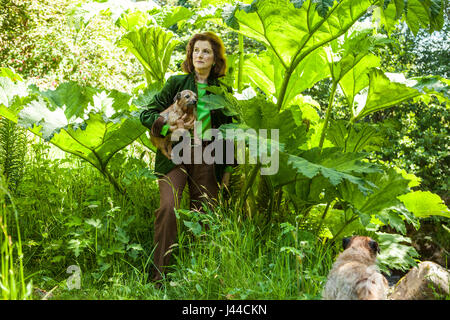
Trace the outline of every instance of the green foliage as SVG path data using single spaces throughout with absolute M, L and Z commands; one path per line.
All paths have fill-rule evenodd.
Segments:
M 311 150 L 301 155 L 306 158 L 311 159 L 311 161 L 291 155 L 289 157 L 288 164 L 292 164 L 292 167 L 300 174 L 310 179 L 320 174 L 331 183 L 332 186 L 337 186 L 344 182 L 348 182 L 355 185 L 358 189 L 366 195 L 371 191 L 368 187 L 374 187 L 375 185 L 361 178 L 353 176 L 352 173 L 367 173 L 379 171 L 376 166 L 359 161 L 364 158 L 364 154 L 352 153 L 343 154 L 335 149 L 324 149 L 321 153 L 316 150 Z
M 378 150 L 380 145 L 383 144 L 384 140 L 380 130 L 376 125 L 364 122 L 356 123 L 348 128 L 348 123 L 344 120 L 336 120 L 331 123 L 327 133 L 327 139 L 331 141 L 336 146 L 340 148 L 345 152 L 358 152 Z
M 131 96 L 117 91 L 103 91 L 87 86 L 81 86 L 73 82 L 69 82 L 60 86 L 55 90 L 41 91 L 34 86 L 29 88 L 39 98 L 23 106 L 21 110 L 16 110 L 12 116 L 10 110 L 1 114 L 37 135 L 42 137 L 66 152 L 76 155 L 89 162 L 101 172 L 116 188 L 119 192 L 124 193 L 123 189 L 107 169 L 108 162 L 117 152 L 130 144 L 142 135 L 145 131 L 139 121 L 137 109 L 131 102 Z M 9 91 L 9 87 L 3 87 L 5 94 Z
M 293 297 L 304 299 L 319 299 L 322 285 L 326 279 L 326 273 L 331 264 L 330 253 L 312 234 L 298 229 L 299 227 L 286 222 L 275 226 L 263 233 L 251 220 L 243 220 L 233 211 L 226 212 L 222 205 L 218 210 L 209 211 L 205 215 L 187 211 L 180 213 L 178 219 L 190 219 L 183 222 L 187 227 L 178 233 L 178 243 L 173 252 L 178 265 L 168 276 L 170 280 L 167 294 L 176 296 L 187 295 L 197 299 L 226 299 L 230 300 L 267 298 L 286 299 Z M 209 225 L 208 230 L 198 224 L 199 220 L 204 225 Z M 187 235 L 194 234 L 195 238 Z
M 155 27 L 142 27 L 138 30 L 129 32 L 120 39 L 119 46 L 125 47 L 134 54 L 144 67 L 146 74 L 147 84 L 150 85 L 156 81 L 161 87 L 164 80 L 165 73 L 169 65 L 171 55 L 174 48 L 179 42 L 172 40 L 172 35 L 157 26 Z
M 30 298 L 31 294 L 32 282 L 26 283 L 24 270 L 23 255 L 18 213 L 11 195 L 8 191 L 8 187 L 0 171 L 0 262 L 0 294 L 3 300 L 26 300 Z M 11 225 L 15 225 L 15 231 L 12 231 Z M 5 204 L 8 199 L 8 205 Z
M 130 196 L 137 205 L 132 205 L 116 194 L 107 181 L 101 179 L 100 172 L 77 157 L 61 153 L 62 159 L 54 158 L 53 154 L 57 149 L 40 140 L 34 143 L 27 163 L 24 183 L 19 186 L 17 200 L 17 209 L 22 228 L 24 255 L 26 259 L 25 267 L 28 274 L 36 272 L 34 285 L 47 290 L 57 286 L 60 291 L 65 292 L 67 276 L 65 271 L 69 265 L 79 265 L 83 274 L 82 281 L 97 283 L 107 283 L 109 277 L 120 269 L 126 272 L 132 270 L 129 264 L 138 267 L 141 273 L 147 268 L 145 264 L 151 248 L 151 226 L 153 221 L 150 213 L 158 206 L 157 186 L 144 176 L 132 176 L 131 172 L 146 169 L 147 164 L 134 156 L 140 150 L 132 147 L 125 154 L 119 153 L 110 164 L 115 175 L 122 184 L 126 185 Z M 121 175 L 116 174 L 117 170 Z
M 432 216 L 441 216 L 445 217 L 450 218 L 450 211 L 439 196 L 428 191 L 416 191 L 400 196 L 399 198 L 404 204 L 406 208 L 416 216 L 422 218 Z
M 385 143 L 377 153 L 382 160 L 389 161 L 397 166 L 405 169 L 421 178 L 421 188 L 439 194 L 448 205 L 448 181 L 447 177 L 448 167 L 448 104 L 436 99 L 422 100 L 411 103 L 403 103 L 396 108 L 374 114 L 372 120 L 379 122 L 383 121 L 384 128 L 383 133 L 391 143 Z M 390 38 L 394 41 L 381 49 L 379 55 L 382 59 L 382 68 L 390 72 L 401 72 L 412 78 L 421 77 L 423 81 L 433 81 L 433 78 L 449 77 L 449 65 L 443 61 L 448 61 L 448 35 L 449 25 L 448 19 L 446 15 L 442 31 L 434 32 L 431 37 L 426 31 L 420 30 L 415 37 L 404 25 L 398 25 L 390 31 Z M 441 91 L 440 95 L 448 93 L 448 86 L 442 85 L 446 80 L 441 80 Z M 432 74 L 436 76 L 423 77 Z
M 132 215 L 125 218 L 121 218 L 122 214 L 121 208 L 113 205 L 111 198 L 110 209 L 103 212 L 100 211 L 100 215 L 94 214 L 89 218 L 83 220 L 76 216 L 69 217 L 66 223 L 67 247 L 73 254 L 76 259 L 92 254 L 96 261 L 97 267 L 92 273 L 93 278 L 97 281 L 101 279 L 104 275 L 119 259 L 125 255 L 135 261 L 143 250 L 142 246 L 137 243 L 133 243 L 129 235 L 130 224 L 135 220 L 136 216 Z M 96 201 L 84 203 L 90 210 L 94 210 L 99 206 Z
M 447 0 L 433 0 L 425 2 L 418 0 L 387 0 L 383 1 L 383 10 L 381 10 L 381 17 L 382 21 L 388 32 L 399 18 L 403 18 L 406 22 L 411 31 L 415 34 L 421 29 L 425 29 L 430 33 L 431 33 L 442 28 L 444 21 L 444 12 L 447 5 Z
M 238 23 L 237 31 L 261 42 L 265 45 L 273 59 L 279 66 L 275 64 L 276 75 L 272 73 L 271 79 L 277 88 L 277 104 L 279 109 L 297 94 L 291 90 L 299 85 L 294 86 L 294 81 L 308 81 L 308 77 L 293 76 L 296 68 L 300 68 L 298 75 L 301 74 L 302 66 L 311 65 L 304 61 L 308 56 L 315 57 L 322 55 L 324 46 L 346 32 L 364 13 L 371 2 L 367 1 L 367 8 L 362 4 L 353 5 L 351 1 L 343 1 L 335 5 L 334 10 L 330 10 L 326 17 L 322 18 L 315 10 L 307 10 L 311 5 L 309 1 L 304 2 L 300 8 L 296 8 L 288 1 L 256 1 L 251 5 L 235 10 L 234 17 Z M 314 65 L 316 72 L 327 76 L 320 71 L 328 67 L 322 57 L 322 62 L 317 61 Z M 298 25 L 298 16 L 307 23 Z M 352 11 L 352 15 L 344 14 L 344 12 Z M 303 90 L 314 83 L 304 85 Z M 289 87 L 291 76 L 294 80 Z M 317 81 L 322 79 L 316 78 L 312 77 Z
M 390 269 L 394 269 L 406 271 L 417 264 L 415 259 L 418 258 L 418 254 L 416 250 L 409 245 L 401 244 L 405 243 L 411 244 L 411 239 L 395 234 L 389 234 L 380 232 L 376 232 L 377 240 L 379 244 L 381 252 L 377 257 L 378 264 L 381 270 L 388 273 Z
M 0 47 L 0 67 L 6 67 L 14 70 L 41 88 L 52 89 L 67 81 L 75 81 L 84 85 L 91 85 L 95 87 L 114 89 L 130 92 L 133 87 L 144 79 L 141 66 L 131 55 L 126 53 L 125 49 L 118 48 L 114 43 L 121 35 L 117 27 L 110 23 L 110 18 L 106 12 L 89 8 L 89 17 L 81 18 L 84 22 L 78 28 L 74 28 L 70 15 L 78 6 L 71 1 L 65 0 L 39 1 L 23 0 L 20 6 L 2 6 L 2 10 L 21 7 L 26 17 L 25 21 L 17 22 L 15 28 L 2 33 L 5 37 Z
M 416 103 L 403 104 L 399 110 L 391 113 L 392 119 L 383 121 L 384 132 L 392 143 L 383 145 L 380 151 L 380 157 L 384 160 L 388 160 L 400 167 L 404 168 L 413 173 L 422 179 L 422 188 L 439 194 L 447 200 L 446 192 L 448 188 L 448 182 L 446 176 L 448 169 L 448 109 L 445 104 L 440 104 L 436 102 L 432 102 L 426 106 L 423 102 Z
M 276 105 L 258 100 L 258 107 L 255 98 L 248 99 L 245 103 L 228 98 L 229 103 L 222 103 L 226 109 L 235 109 L 243 128 L 274 128 L 273 122 L 287 135 L 280 139 L 280 171 L 270 178 L 274 186 L 285 188 L 297 212 L 306 216 L 315 204 L 327 204 L 322 220 L 327 216 L 331 202 L 337 200 L 350 215 L 346 223 L 332 236 L 336 237 L 352 222 L 359 219 L 364 227 L 369 228 L 373 218 L 391 225 L 400 232 L 406 232 L 404 221 L 416 224 L 414 217 L 396 197 L 409 192 L 408 180 L 393 170 L 385 168 L 380 172 L 371 164 L 352 162 L 364 158 L 356 152 L 377 149 L 384 143 L 381 131 L 376 125 L 354 123 L 373 113 L 412 98 L 423 98 L 433 94 L 448 102 L 445 96 L 446 79 L 433 83 L 421 77 L 408 81 L 399 75 L 387 74 L 377 68 L 381 60 L 375 55 L 376 49 L 390 42 L 384 38 L 372 36 L 373 29 L 352 30 L 373 3 L 361 1 L 338 1 L 333 7 L 317 5 L 314 1 L 303 1 L 291 3 L 284 1 L 256 1 L 249 5 L 236 5 L 233 11 L 226 17 L 228 26 L 240 33 L 261 42 L 268 49 L 265 53 L 252 57 L 245 62 L 247 82 L 263 91 L 266 96 L 276 101 Z M 290 105 L 297 95 L 326 77 L 332 77 L 332 85 L 325 120 L 321 125 L 320 138 L 317 150 L 311 149 L 302 153 L 299 148 L 304 142 L 304 138 L 311 139 L 314 133 L 306 135 L 300 129 L 299 122 L 292 127 L 292 120 L 284 116 L 282 122 L 276 121 L 290 111 L 296 116 Z M 335 95 L 338 84 L 346 96 L 352 116 L 348 123 L 336 122 L 330 119 Z M 432 30 L 439 28 L 437 21 L 443 17 L 435 15 L 433 4 L 423 5 L 424 13 L 429 19 L 430 24 L 422 25 Z M 415 23 L 417 17 L 411 14 L 415 7 L 410 1 L 406 18 L 408 24 Z M 334 152 L 324 147 L 326 135 L 338 149 Z M 257 164 L 246 179 L 257 179 L 253 172 L 259 168 Z M 242 195 L 247 196 L 247 187 L 254 182 L 247 183 Z M 298 23 L 297 17 L 302 17 L 303 24 Z M 341 10 L 352 14 L 339 14 Z M 398 19 L 404 12 L 399 10 Z M 288 147 L 282 148 L 288 140 Z M 339 19 L 339 23 L 334 23 L 334 19 Z
M 27 149 L 27 140 L 25 131 L 11 121 L 4 118 L 0 118 L 0 172 L 6 179 L 9 189 L 14 193 L 23 177 L 24 166 L 25 162 L 24 160 Z
M 406 222 L 418 227 L 420 218 L 430 215 L 448 216 L 448 210 L 437 195 L 410 189 L 418 186 L 417 179 L 373 160 L 370 152 L 386 147 L 385 127 L 371 122 L 372 116 L 411 98 L 429 103 L 433 95 L 441 103 L 448 103 L 448 79 L 433 76 L 406 78 L 398 74 L 385 73 L 378 52 L 393 42 L 365 25 L 371 13 L 388 32 L 401 17 L 416 34 L 421 27 L 433 31 L 441 28 L 446 1 L 384 1 L 366 0 L 318 1 L 258 0 L 251 3 L 202 8 L 171 7 L 131 10 L 111 2 L 81 2 L 65 11 L 65 23 L 51 22 L 47 37 L 36 37 L 39 53 L 26 48 L 40 65 L 23 70 L 24 78 L 7 68 L 0 69 L 0 116 L 24 127 L 65 152 L 62 160 L 50 160 L 47 145 L 34 143 L 23 183 L 18 185 L 19 214 L 25 225 L 26 247 L 31 269 L 40 268 L 39 285 L 54 286 L 62 283 L 61 270 L 71 263 L 83 267 L 83 285 L 113 287 L 118 297 L 136 296 L 161 298 L 184 297 L 207 299 L 317 298 L 332 262 L 331 244 L 345 235 L 376 231 L 387 224 L 401 234 L 406 234 Z M 207 29 L 213 22 L 222 33 L 225 27 L 233 31 L 223 39 L 234 40 L 229 63 L 230 75 L 224 81 L 237 87 L 239 94 L 226 93 L 221 87 L 207 89 L 214 93 L 206 98 L 211 110 L 221 108 L 237 121 L 220 129 L 279 129 L 279 140 L 269 137 L 258 140 L 279 156 L 279 171 L 271 176 L 260 175 L 258 171 L 266 166 L 250 147 L 244 155 L 257 162 L 238 167 L 237 172 L 242 174 L 237 198 L 226 199 L 206 214 L 180 209 L 178 215 L 178 243 L 172 248 L 177 266 L 166 280 L 167 290 L 160 294 L 145 284 L 152 251 L 149 213 L 158 206 L 156 178 L 147 167 L 152 160 L 137 142 L 150 146 L 138 117 L 139 107 L 147 104 L 182 58 L 183 46 L 194 28 Z M 411 247 L 401 244 L 410 240 L 400 235 L 377 233 L 384 254 L 380 258 L 383 268 L 405 269 L 413 265 L 417 254 Z M 2 66 L 27 66 L 23 61 L 10 61 L 11 55 L 24 56 L 23 48 L 14 49 L 13 36 L 20 31 L 8 28 L 8 46 Z M 329 95 L 319 103 L 303 95 L 316 84 L 331 81 Z M 43 28 L 39 19 L 35 28 L 23 29 L 25 40 Z M 345 110 L 343 120 L 334 120 L 337 104 Z M 126 198 L 115 196 L 101 174 Z M 50 76 L 42 87 L 37 75 Z M 257 137 L 254 130 L 244 138 L 248 142 Z M 142 72 L 148 84 L 144 90 Z M 244 43 L 251 44 L 244 53 Z M 406 125 L 402 130 L 414 130 Z
M 397 212 L 400 216 L 404 215 L 406 210 L 400 209 L 400 202 L 397 198 L 398 196 L 409 192 L 408 185 L 408 181 L 399 174 L 393 169 L 385 169 L 385 171 L 380 173 L 372 173 L 364 177 L 378 187 L 368 197 L 348 183 L 344 184 L 339 190 L 342 199 L 350 204 L 352 210 L 357 212 L 362 223 L 365 227 L 369 224 L 372 215 L 376 216 L 383 213 L 387 210 Z M 406 213 L 406 218 L 411 219 Z

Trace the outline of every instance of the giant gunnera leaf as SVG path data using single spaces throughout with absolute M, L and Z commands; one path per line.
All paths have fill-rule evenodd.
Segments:
M 399 196 L 398 199 L 404 204 L 407 209 L 413 213 L 416 217 L 423 218 L 436 215 L 445 217 L 450 218 L 450 211 L 441 198 L 436 194 L 432 193 L 428 191 L 415 191 Z
M 61 85 L 55 90 L 41 91 L 34 86 L 30 86 L 30 91 L 34 99 L 13 110 L 8 102 L 13 99 L 2 100 L 0 115 L 9 119 L 28 129 L 35 134 L 43 138 L 66 152 L 79 156 L 87 161 L 104 173 L 108 162 L 114 154 L 133 142 L 145 132 L 145 128 L 141 125 L 136 107 L 131 102 L 132 97 L 127 94 L 116 91 L 101 90 L 86 86 L 81 86 L 74 82 L 70 82 Z M 9 83 L 7 88 L 11 89 L 13 84 Z
M 432 0 L 428 1 L 416 0 L 341 0 L 337 1 L 319 0 L 256 0 L 249 4 L 238 3 L 231 9 L 224 10 L 224 20 L 227 25 L 243 35 L 258 41 L 268 49 L 269 54 L 260 56 L 262 60 L 254 59 L 245 67 L 253 73 L 250 79 L 264 80 L 261 85 L 261 89 L 267 93 L 268 89 L 274 90 L 269 93 L 276 96 L 279 110 L 297 95 L 295 88 L 308 87 L 327 75 L 327 64 L 322 62 L 320 51 L 344 34 L 361 18 L 376 11 L 382 14 L 382 21 L 387 25 L 393 25 L 392 19 L 397 20 L 403 16 L 414 33 L 420 28 L 426 28 L 431 31 L 442 28 L 443 12 L 446 5 L 446 0 Z M 352 79 L 346 79 L 346 94 L 352 97 L 356 94 L 355 90 L 362 89 L 360 85 L 355 86 Z M 362 61 L 362 66 L 368 64 L 376 64 L 372 57 L 360 57 L 369 61 Z M 316 55 L 314 61 L 304 64 L 310 55 Z M 362 73 L 356 69 L 354 74 L 347 77 L 359 77 Z M 392 10 L 394 6 L 396 10 L 394 16 Z M 393 1 L 394 5 L 387 5 Z M 276 69 L 274 74 L 271 68 Z M 378 106 L 369 106 L 374 109 Z
M 416 35 L 421 28 L 426 30 L 431 33 L 436 30 L 440 30 L 444 23 L 444 12 L 448 4 L 448 0 L 383 0 L 385 1 L 380 1 L 382 5 L 381 16 L 381 22 L 389 32 L 393 26 L 401 17 L 405 21 L 412 32 Z
M 173 33 L 158 26 L 152 26 L 148 27 L 144 26 L 136 30 L 130 31 L 122 36 L 118 43 L 119 46 L 127 48 L 137 58 L 144 68 L 145 74 L 149 85 L 154 82 L 158 83 L 162 86 L 164 82 L 164 77 L 170 62 L 171 57 L 175 46 L 179 44 L 179 41 L 175 38 Z

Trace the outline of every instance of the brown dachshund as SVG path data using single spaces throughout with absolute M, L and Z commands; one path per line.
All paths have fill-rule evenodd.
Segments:
M 195 93 L 189 90 L 183 90 L 174 97 L 174 103 L 165 110 L 159 114 L 166 119 L 166 124 L 170 124 L 170 132 L 173 132 L 178 129 L 184 129 L 189 130 L 194 127 L 195 119 L 195 106 L 197 102 L 197 97 Z M 151 141 L 167 158 L 171 159 L 172 146 L 171 139 L 171 133 L 164 137 L 156 137 L 151 134 Z

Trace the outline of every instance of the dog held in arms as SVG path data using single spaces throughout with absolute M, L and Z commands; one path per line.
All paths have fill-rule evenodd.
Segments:
M 195 93 L 190 90 L 184 90 L 177 93 L 174 99 L 174 103 L 159 114 L 165 118 L 165 123 L 170 125 L 170 132 L 173 132 L 178 129 L 184 129 L 189 130 L 194 128 L 195 118 L 195 106 L 197 102 L 197 97 Z M 167 158 L 171 159 L 172 146 L 171 133 L 166 136 L 164 137 L 156 137 L 151 134 L 151 141 Z
M 379 247 L 377 242 L 368 237 L 362 236 L 355 236 L 343 239 L 343 246 L 345 250 L 339 255 L 328 276 L 328 279 L 323 291 L 322 296 L 323 300 L 383 300 L 387 299 L 388 283 L 386 279 L 378 270 L 376 266 L 376 256 L 380 251 Z

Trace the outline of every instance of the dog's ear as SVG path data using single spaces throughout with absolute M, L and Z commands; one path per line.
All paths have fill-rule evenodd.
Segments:
M 369 246 L 373 252 L 374 254 L 378 254 L 380 253 L 380 249 L 378 243 L 376 241 L 372 240 L 369 241 Z
M 343 238 L 342 243 L 343 248 L 344 250 L 348 248 L 346 247 L 348 247 L 350 243 L 351 237 L 345 237 L 347 238 Z
M 181 92 L 178 92 L 174 98 L 174 102 L 179 101 L 177 100 L 181 99 Z

